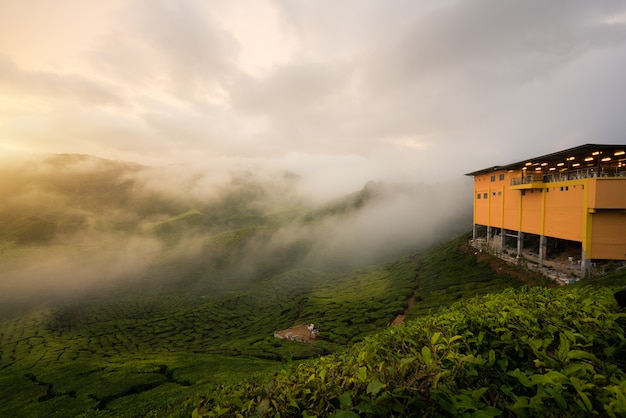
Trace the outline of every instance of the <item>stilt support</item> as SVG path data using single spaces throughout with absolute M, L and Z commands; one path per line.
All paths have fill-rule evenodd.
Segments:
M 543 263 L 546 258 L 547 254 L 547 237 L 543 235 L 540 236 L 539 249 L 539 265 L 543 267 Z
M 524 233 L 520 231 L 518 231 L 517 240 L 517 257 L 521 257 L 523 252 Z

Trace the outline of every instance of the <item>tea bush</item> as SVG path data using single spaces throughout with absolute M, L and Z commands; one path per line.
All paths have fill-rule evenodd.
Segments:
M 179 404 L 201 390 L 225 381 L 278 370 L 287 362 L 313 358 L 329 353 L 363 338 L 363 334 L 382 329 L 393 320 L 394 311 L 402 308 L 415 283 L 414 262 L 407 258 L 396 262 L 367 268 L 357 272 L 326 274 L 307 269 L 293 270 L 255 282 L 245 289 L 201 294 L 130 294 L 112 298 L 93 298 L 52 308 L 41 309 L 0 322 L 0 416 L 38 416 L 59 413 L 69 416 L 85 413 L 138 416 L 151 409 L 166 409 L 173 404 Z M 274 339 L 274 331 L 298 324 L 312 322 L 322 329 L 322 338 L 311 345 Z
M 624 336 L 626 314 L 619 310 L 612 295 L 615 288 L 585 286 L 559 289 L 532 288 L 510 289 L 499 293 L 462 301 L 436 315 L 426 316 L 368 337 L 347 351 L 299 364 L 276 374 L 270 379 L 222 387 L 207 395 L 207 405 L 200 411 L 202 416 L 475 416 L 580 416 L 599 415 L 615 417 L 626 413 L 626 340 Z

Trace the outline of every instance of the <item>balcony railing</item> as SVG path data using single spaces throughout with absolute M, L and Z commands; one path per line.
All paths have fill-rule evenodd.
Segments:
M 523 184 L 528 184 L 540 182 L 546 183 L 588 178 L 607 177 L 619 177 L 626 178 L 626 167 L 621 171 L 616 170 L 606 171 L 602 171 L 590 168 L 588 169 L 584 169 L 568 171 L 560 173 L 541 174 L 533 173 L 525 176 L 512 178 L 510 182 L 511 186 L 515 186 Z

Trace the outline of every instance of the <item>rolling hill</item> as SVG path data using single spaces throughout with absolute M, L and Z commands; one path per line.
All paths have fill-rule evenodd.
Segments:
M 298 176 L 283 172 L 239 170 L 226 175 L 179 166 L 149 167 L 84 155 L 62 154 L 21 161 L 0 167 L 0 194 L 4 197 L 0 209 L 0 276 L 0 316 L 43 303 L 52 303 L 80 296 L 129 291 L 170 292 L 175 289 L 203 293 L 216 289 L 242 288 L 261 279 L 300 268 L 336 272 L 393 259 L 465 231 L 470 207 L 449 214 L 443 210 L 422 223 L 415 220 L 403 221 L 422 205 L 429 207 L 447 198 L 438 186 L 369 183 L 361 190 L 345 196 L 315 203 L 301 193 Z
M 298 177 L 287 173 L 234 172 L 224 178 L 179 167 L 156 168 L 80 155 L 57 155 L 1 167 L 0 190 L 5 197 L 0 212 L 0 415 L 5 416 L 300 416 L 585 416 L 591 413 L 615 417 L 626 412 L 624 316 L 611 296 L 626 280 L 624 270 L 560 289 L 541 276 L 488 256 L 477 257 L 467 246 L 468 211 L 457 210 L 425 216 L 426 210 L 451 207 L 449 193 L 439 185 L 393 185 L 374 183 L 343 197 L 315 204 L 298 192 Z M 275 339 L 274 331 L 312 322 L 321 332 L 313 344 Z M 399 317 L 405 318 L 402 326 L 390 325 Z

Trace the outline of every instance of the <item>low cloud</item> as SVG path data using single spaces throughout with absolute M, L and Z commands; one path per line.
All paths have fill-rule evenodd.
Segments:
M 60 155 L 2 167 L 5 181 L 0 184 L 8 199 L 0 212 L 0 293 L 7 309 L 21 304 L 58 302 L 130 288 L 156 291 L 173 288 L 204 292 L 213 287 L 242 287 L 262 278 L 294 268 L 313 268 L 324 271 L 346 270 L 403 256 L 466 231 L 470 228 L 471 200 L 464 198 L 465 183 L 455 182 L 436 184 L 396 184 L 371 182 L 346 194 L 337 189 L 321 190 L 328 179 L 311 179 L 288 172 L 256 166 L 216 167 L 216 171 L 194 169 L 182 166 L 149 167 L 76 155 Z
M 470 228 L 472 200 L 463 173 L 589 143 L 623 143 L 626 75 L 626 6 L 620 1 L 556 0 L 548 3 L 492 0 L 396 1 L 361 0 L 300 2 L 263 0 L 250 7 L 228 2 L 117 0 L 87 6 L 73 0 L 60 0 L 49 6 L 16 2 L 0 16 L 0 225 L 2 288 L 9 297 L 34 293 L 42 297 L 74 291 L 85 294 L 122 283 L 242 281 L 276 271 L 278 265 L 333 269 L 350 268 L 410 252 Z M 48 157 L 19 157 L 21 153 L 79 153 L 138 163 L 127 165 L 80 157 L 43 161 Z
M 316 230 L 317 239 L 307 257 L 314 266 L 324 269 L 324 265 L 332 265 L 336 268 L 353 268 L 371 263 L 380 262 L 411 253 L 459 235 L 469 230 L 471 223 L 471 206 L 467 196 L 467 182 L 456 181 L 437 184 L 370 185 L 364 189 L 365 194 L 374 194 L 373 202 L 348 216 L 336 216 L 325 221 Z
M 51 244 L 28 249 L 25 257 L 15 256 L 8 260 L 4 260 L 0 265 L 2 279 L 0 283 L 0 292 L 5 303 L 14 299 L 18 301 L 31 299 L 44 301 L 71 300 L 89 293 L 110 291 L 113 286 L 129 285 L 129 281 L 139 281 L 164 248 L 159 241 L 150 237 L 129 236 L 121 234 L 99 232 L 78 234 L 58 240 Z M 9 251 L 5 243 L 4 251 Z
M 149 1 L 109 2 L 96 8 L 78 6 L 75 1 L 61 0 L 52 7 L 31 8 L 17 5 L 0 18 L 3 41 L 0 45 L 0 88 L 8 99 L 0 103 L 1 147 L 51 152 L 78 152 L 148 163 L 195 163 L 199 161 L 250 159 L 265 165 L 297 154 L 326 167 L 320 156 L 339 159 L 359 157 L 370 172 L 360 178 L 361 184 L 373 178 L 398 182 L 424 175 L 460 176 L 465 172 L 526 157 L 529 153 L 539 155 L 589 142 L 620 143 L 625 121 L 616 110 L 624 107 L 622 68 L 626 57 L 626 7 L 619 1 L 594 2 L 557 0 L 546 4 L 524 2 L 476 1 L 397 2 L 363 1 L 298 3 L 270 0 L 259 2 L 254 9 L 223 3 Z M 32 47 L 46 45 L 46 54 L 26 51 L 19 43 Z

